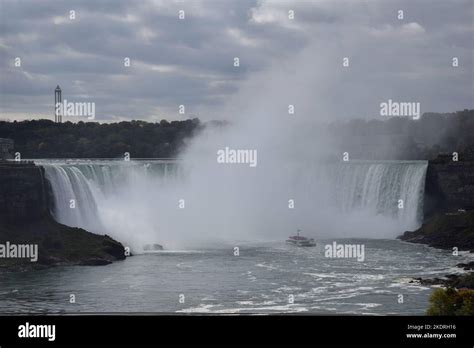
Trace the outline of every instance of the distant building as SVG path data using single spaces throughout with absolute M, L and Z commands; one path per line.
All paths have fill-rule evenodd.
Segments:
M 62 103 L 62 93 L 61 89 L 59 85 L 58 84 L 55 90 L 55 94 L 54 113 L 54 118 L 56 123 L 61 123 L 62 121 L 62 117 L 61 108 L 57 105 Z
M 13 148 L 14 144 L 14 141 L 11 139 L 4 138 L 0 138 L 0 159 L 8 159 L 12 158 L 12 156 L 10 152 Z

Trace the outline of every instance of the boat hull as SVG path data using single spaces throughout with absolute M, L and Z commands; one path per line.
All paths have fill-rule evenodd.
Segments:
M 312 247 L 316 246 L 316 243 L 314 242 L 305 241 L 305 242 L 289 240 L 287 240 L 286 243 L 296 246 L 301 247 Z

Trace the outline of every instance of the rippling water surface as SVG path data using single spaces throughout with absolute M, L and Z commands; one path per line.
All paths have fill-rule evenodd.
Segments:
M 234 256 L 233 247 L 209 250 L 181 251 L 169 251 L 133 256 L 124 261 L 105 266 L 88 266 L 58 267 L 40 271 L 0 274 L 0 312 L 173 312 L 212 313 L 282 313 L 347 314 L 424 314 L 432 288 L 409 282 L 410 277 L 433 277 L 461 271 L 453 266 L 467 259 L 468 255 L 452 256 L 450 252 L 393 240 L 360 240 L 338 240 L 337 243 L 356 243 L 365 245 L 365 259 L 362 263 L 354 259 L 332 259 L 324 257 L 324 245 L 333 241 L 320 241 L 316 248 L 298 248 L 281 242 L 265 243 L 238 243 L 240 256 Z M 69 303 L 70 294 L 75 294 L 76 304 Z M 403 303 L 398 303 L 398 294 L 403 294 Z M 184 303 L 180 303 L 180 295 L 184 295 Z

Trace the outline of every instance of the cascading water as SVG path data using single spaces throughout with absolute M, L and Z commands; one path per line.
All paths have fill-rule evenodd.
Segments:
M 94 181 L 89 179 L 84 173 L 88 174 L 86 170 L 82 171 L 79 167 L 66 165 L 45 165 L 46 176 L 53 185 L 54 201 L 54 205 L 53 214 L 58 221 L 64 224 L 75 227 L 81 227 L 93 231 L 100 230 L 100 221 L 97 215 L 97 197 L 100 192 L 98 188 L 100 184 L 99 180 Z
M 419 161 L 376 162 L 358 161 L 320 166 L 314 165 L 277 172 L 262 171 L 260 178 L 242 181 L 240 175 L 222 179 L 217 173 L 213 180 L 210 169 L 197 179 L 182 163 L 165 161 L 92 161 L 64 162 L 44 161 L 46 176 L 51 182 L 55 201 L 53 214 L 59 222 L 102 234 L 106 233 L 138 251 L 147 243 L 158 243 L 179 248 L 186 246 L 193 240 L 203 241 L 241 239 L 264 233 L 266 239 L 279 239 L 290 233 L 295 225 L 310 228 L 321 237 L 336 236 L 391 238 L 404 231 L 418 227 L 422 218 L 422 208 L 427 162 Z M 287 187 L 297 197 L 300 210 L 285 218 L 288 210 L 276 211 L 281 194 L 262 194 Z M 177 202 L 186 197 L 186 209 L 179 209 Z M 267 180 L 271 174 L 275 176 L 275 182 Z M 227 188 L 232 188 L 230 197 Z
M 182 175 L 177 164 L 172 161 L 133 162 L 107 161 L 103 162 L 97 161 L 72 161 L 67 163 L 52 161 L 46 161 L 38 163 L 44 166 L 47 179 L 51 182 L 54 198 L 54 207 L 52 213 L 56 220 L 64 224 L 75 227 L 80 227 L 95 233 L 107 233 L 124 241 L 128 239 L 127 233 L 134 234 L 130 230 L 125 233 L 113 223 L 119 221 L 121 216 L 129 216 L 126 211 L 133 212 L 133 206 L 129 206 L 127 197 L 131 199 L 135 194 L 140 195 L 145 199 L 143 183 L 155 182 L 155 187 L 149 189 L 150 193 L 159 186 L 165 188 Z M 135 249 L 139 249 L 139 245 L 135 245 Z
M 383 162 L 363 161 L 353 161 L 349 163 L 342 163 L 333 167 L 331 171 L 331 177 L 336 188 L 334 198 L 338 207 L 346 214 L 358 210 L 366 210 L 375 215 L 383 215 L 396 219 L 404 229 L 412 229 L 417 227 L 422 220 L 425 178 L 427 166 L 427 161 L 387 161 Z

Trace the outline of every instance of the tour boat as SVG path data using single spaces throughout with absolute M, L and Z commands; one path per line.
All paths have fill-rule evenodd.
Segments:
M 316 246 L 316 243 L 313 238 L 309 238 L 305 237 L 299 235 L 300 230 L 297 230 L 297 235 L 293 236 L 289 236 L 289 237 L 286 241 L 287 243 L 300 247 L 311 247 Z

